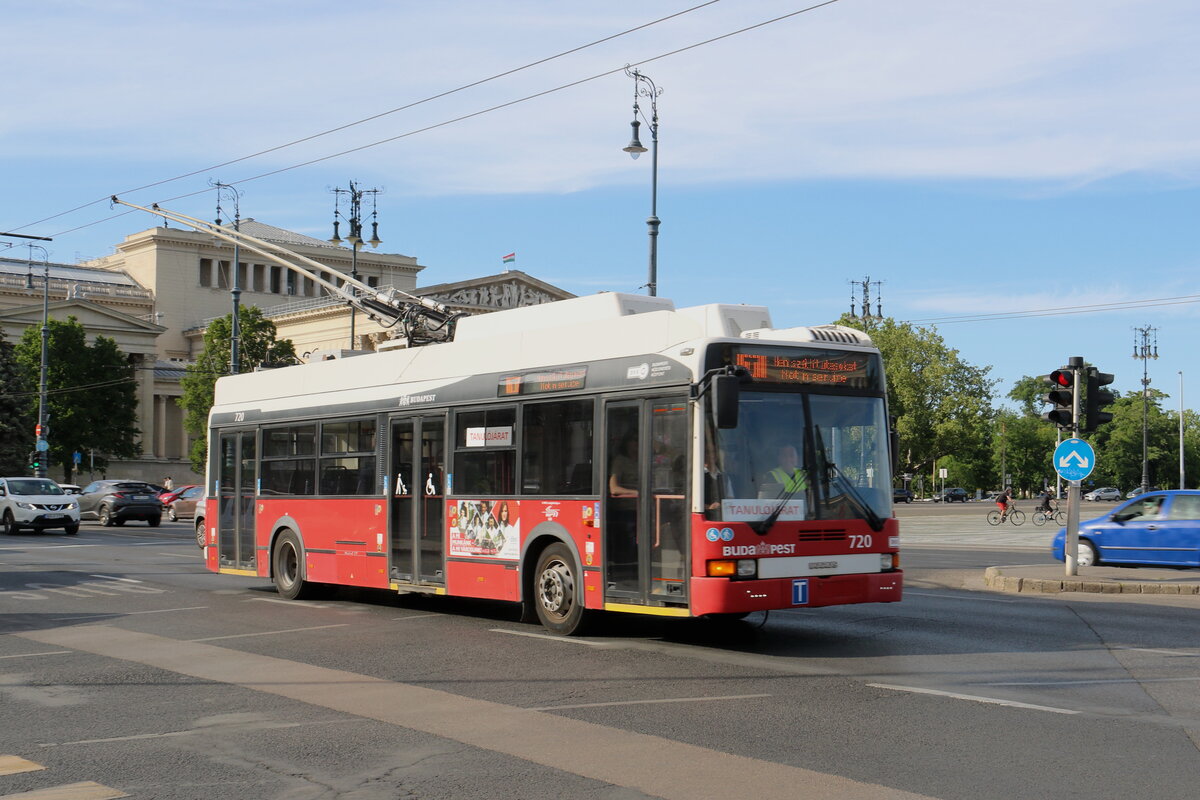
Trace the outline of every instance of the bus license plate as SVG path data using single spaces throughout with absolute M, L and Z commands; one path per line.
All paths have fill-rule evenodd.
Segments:
M 808 579 L 795 579 L 792 583 L 792 605 L 806 605 L 808 602 Z

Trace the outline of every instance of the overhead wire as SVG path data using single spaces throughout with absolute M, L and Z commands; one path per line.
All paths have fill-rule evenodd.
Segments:
M 232 184 L 240 185 L 376 147 L 517 105 L 622 72 L 629 66 L 638 66 L 662 60 L 810 12 L 837 3 L 841 0 L 824 0 L 818 3 L 672 50 L 521 97 L 382 139 L 248 177 L 228 182 Z M 218 165 L 149 184 L 117 194 L 127 194 L 179 180 L 255 157 L 251 155 Z M 19 227 L 27 228 L 108 200 L 111 195 Z M 120 217 L 133 212 L 126 211 L 55 233 L 55 238 Z M 209 191 L 211 187 L 158 200 L 159 203 L 166 203 L 199 195 Z M 401 107 L 397 111 L 454 92 L 448 91 L 436 96 Z M 686 13 L 710 4 L 706 3 L 680 13 Z M 534 63 L 544 63 L 560 56 L 553 56 Z M 559 55 L 577 51 L 591 45 L 585 45 Z M 263 151 L 274 152 L 291 144 Z M 662 19 L 630 30 L 639 30 Z M 503 74 L 510 74 L 528 67 L 521 67 Z M 489 78 L 469 85 L 478 85 L 494 78 Z M 328 132 L 352 126 L 348 124 Z M 606 41 L 626 32 L 599 41 Z M 311 139 L 315 135 L 293 143 Z
M 385 111 L 380 112 L 281 144 L 186 173 L 117 192 L 118 196 L 132 193 L 181 180 L 282 150 L 363 124 L 449 96 L 520 72 L 599 45 L 687 14 L 716 3 L 721 0 L 707 1 L 680 11 L 528 63 Z M 23 226 L 18 229 L 34 226 L 106 201 L 112 193 L 105 196 Z M 128 211 L 116 216 L 132 213 Z

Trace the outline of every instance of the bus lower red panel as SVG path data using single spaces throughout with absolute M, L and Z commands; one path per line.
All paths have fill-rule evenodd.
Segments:
M 305 552 L 306 579 L 314 582 L 373 588 L 388 588 L 388 577 L 386 504 L 378 498 L 294 498 L 270 499 L 259 497 L 256 517 L 256 544 L 260 547 L 269 547 L 273 535 L 280 526 L 294 525 L 302 539 Z M 259 574 L 269 574 L 268 558 L 260 558 Z
M 903 572 L 899 570 L 893 572 L 833 576 L 739 581 L 726 578 L 692 578 L 692 613 L 696 616 L 713 613 L 734 613 L 787 608 L 803 608 L 871 602 L 892 602 L 901 600 Z
M 449 562 L 446 569 L 446 583 L 447 593 L 452 595 L 494 600 L 515 601 L 520 600 L 519 572 L 515 563 L 509 564 L 474 562 Z

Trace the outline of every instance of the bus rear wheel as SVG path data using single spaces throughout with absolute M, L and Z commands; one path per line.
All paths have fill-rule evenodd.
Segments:
M 312 594 L 312 585 L 304 579 L 303 552 L 298 536 L 292 530 L 285 530 L 278 536 L 272 555 L 272 578 L 279 595 L 287 599 L 301 599 Z
M 562 543 L 555 543 L 546 548 L 539 557 L 535 571 L 534 600 L 538 618 L 544 627 L 558 634 L 569 635 L 581 633 L 585 619 L 585 610 L 582 599 L 581 584 L 582 577 L 570 549 Z

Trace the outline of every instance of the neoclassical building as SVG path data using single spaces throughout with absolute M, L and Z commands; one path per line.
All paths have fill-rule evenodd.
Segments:
M 75 316 L 90 334 L 112 337 L 138 368 L 139 423 L 143 456 L 135 461 L 112 462 L 107 471 L 109 476 L 159 481 L 170 474 L 176 485 L 201 481 L 188 464 L 190 437 L 184 432 L 180 380 L 188 363 L 200 352 L 207 323 L 232 312 L 232 288 L 239 288 L 241 305 L 259 307 L 277 325 L 279 337 L 292 340 L 297 353 L 309 359 L 347 350 L 374 350 L 392 335 L 315 281 L 243 248 L 234 274 L 234 246 L 205 233 L 169 227 L 158 227 L 128 235 L 111 255 L 77 265 L 49 264 L 49 317 L 59 319 Z M 418 274 L 425 269 L 414 257 L 339 246 L 247 218 L 238 229 L 259 239 L 274 242 L 345 274 L 351 274 L 355 259 L 359 279 L 374 287 L 392 287 L 410 294 L 434 298 L 458 310 L 481 313 L 569 298 L 574 295 L 516 270 L 458 282 L 417 287 Z M 0 325 L 12 342 L 29 326 L 41 326 L 43 262 L 0 258 Z M 86 454 L 79 480 L 102 476 L 89 474 Z M 35 290 L 25 289 L 29 270 L 33 270 Z M 333 272 L 323 272 L 322 279 L 341 284 Z M 354 317 L 354 338 L 351 342 L 351 313 Z

